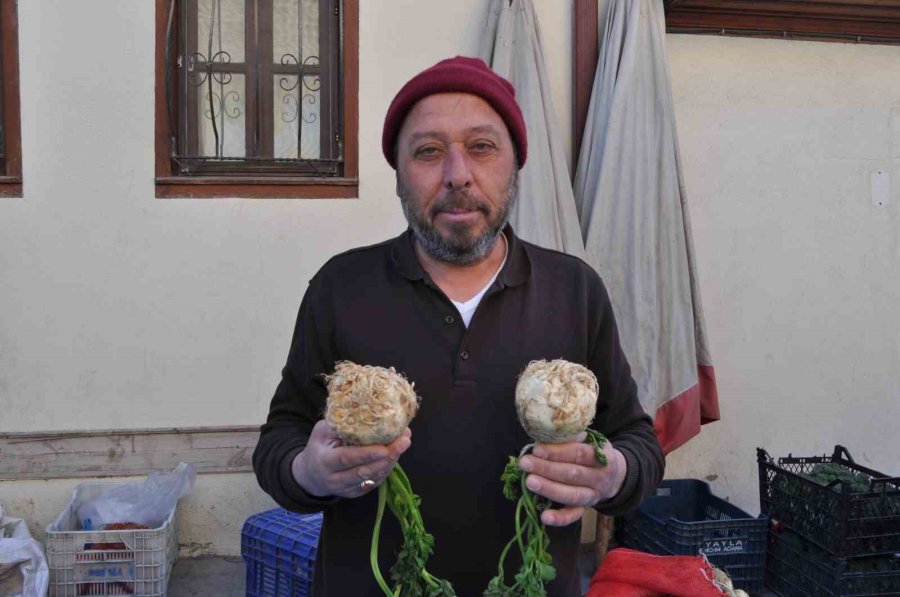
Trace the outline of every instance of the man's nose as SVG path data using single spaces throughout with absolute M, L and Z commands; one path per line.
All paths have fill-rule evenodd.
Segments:
M 472 183 L 472 175 L 464 148 L 453 145 L 449 148 L 444 164 L 444 185 L 451 190 L 461 189 L 470 187 Z

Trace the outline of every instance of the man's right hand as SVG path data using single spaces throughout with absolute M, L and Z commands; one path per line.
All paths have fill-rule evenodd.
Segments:
M 397 439 L 387 445 L 357 446 L 345 446 L 325 420 L 320 420 L 314 427 L 306 447 L 293 459 L 292 474 L 299 485 L 310 494 L 321 497 L 334 496 L 353 498 L 362 496 L 384 481 L 395 465 L 401 454 L 411 446 L 411 432 L 408 427 Z M 367 487 L 362 483 L 369 479 L 375 483 Z

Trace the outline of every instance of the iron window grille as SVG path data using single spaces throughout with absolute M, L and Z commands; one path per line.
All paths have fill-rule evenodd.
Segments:
M 169 124 L 169 156 L 179 176 L 291 176 L 338 177 L 343 175 L 342 52 L 341 0 L 170 0 L 166 37 L 166 100 Z

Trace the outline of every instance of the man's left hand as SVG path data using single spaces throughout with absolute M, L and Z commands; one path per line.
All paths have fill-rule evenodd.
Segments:
M 607 442 L 602 449 L 609 464 L 603 465 L 598 462 L 592 445 L 583 442 L 585 435 L 581 434 L 575 441 L 562 444 L 536 444 L 531 453 L 522 457 L 519 462 L 519 467 L 528 474 L 525 485 L 533 492 L 564 506 L 557 509 L 546 509 L 541 514 L 541 521 L 548 526 L 566 526 L 581 519 L 586 508 L 613 497 L 619 492 L 625 480 L 627 464 L 621 452 Z

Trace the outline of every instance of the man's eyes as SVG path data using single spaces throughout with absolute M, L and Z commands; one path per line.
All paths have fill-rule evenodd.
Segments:
M 470 145 L 470 149 L 476 152 L 486 152 L 490 151 L 494 149 L 494 144 L 486 141 L 479 141 Z
M 468 151 L 476 155 L 484 155 L 495 151 L 496 146 L 493 142 L 487 141 L 476 141 L 467 145 Z M 434 158 L 444 153 L 444 148 L 434 145 L 426 145 L 415 150 L 415 156 L 422 158 Z
M 434 146 L 427 146 L 419 148 L 415 151 L 416 156 L 427 157 L 435 156 L 439 153 L 439 149 Z

